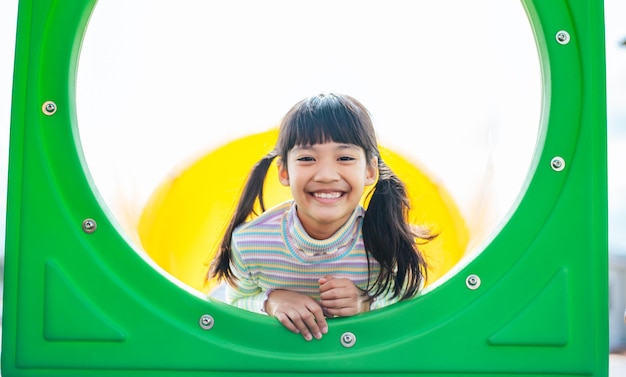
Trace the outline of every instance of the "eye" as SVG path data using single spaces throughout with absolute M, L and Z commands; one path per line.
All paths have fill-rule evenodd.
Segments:
M 316 160 L 313 157 L 309 156 L 302 156 L 304 157 L 299 157 L 296 159 L 297 161 L 306 162 L 311 162 Z
M 357 158 L 355 158 L 351 156 L 343 156 L 338 158 L 338 161 L 353 161 Z

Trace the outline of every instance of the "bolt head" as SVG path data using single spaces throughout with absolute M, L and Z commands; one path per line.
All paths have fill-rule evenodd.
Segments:
M 356 341 L 356 337 L 353 333 L 349 332 L 347 332 L 341 335 L 341 343 L 344 347 L 349 348 L 355 345 Z
M 52 101 L 46 101 L 42 106 L 42 110 L 44 114 L 50 116 L 54 114 L 56 112 L 57 108 L 56 104 Z
M 97 227 L 97 223 L 93 219 L 89 218 L 87 219 L 85 219 L 82 224 L 82 228 L 85 233 L 92 233 L 96 231 Z
M 560 31 L 556 33 L 556 39 L 558 43 L 563 45 L 568 44 L 570 40 L 570 36 L 568 32 L 563 30 Z
M 550 164 L 553 170 L 558 172 L 564 170 L 565 166 L 565 160 L 561 157 L 557 156 L 552 159 Z
M 474 290 L 478 289 L 479 288 L 481 284 L 481 280 L 479 276 L 475 274 L 470 274 L 466 279 L 466 285 L 469 289 Z
M 214 320 L 212 316 L 208 314 L 205 314 L 200 317 L 199 324 L 202 329 L 206 330 L 210 330 L 214 325 Z

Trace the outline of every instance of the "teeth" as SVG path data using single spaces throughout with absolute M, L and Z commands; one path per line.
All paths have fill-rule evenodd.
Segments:
M 335 199 L 340 197 L 341 195 L 342 194 L 338 192 L 335 192 L 331 193 L 314 193 L 314 196 L 319 198 L 326 199 Z

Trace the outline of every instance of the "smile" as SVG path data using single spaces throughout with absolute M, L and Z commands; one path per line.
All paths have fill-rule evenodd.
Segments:
M 317 192 L 312 194 L 317 198 L 324 199 L 336 199 L 342 196 L 342 193 L 340 192 L 327 192 L 319 193 L 321 192 Z

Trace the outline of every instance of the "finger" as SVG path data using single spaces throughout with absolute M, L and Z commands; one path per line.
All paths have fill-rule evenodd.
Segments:
M 326 308 L 326 312 L 332 316 L 335 317 L 344 317 L 351 316 L 355 315 L 359 313 L 357 308 L 349 307 L 339 307 L 337 308 Z
M 304 339 L 308 341 L 312 340 L 313 336 L 312 331 L 314 331 L 313 333 L 319 336 L 319 329 L 317 333 L 310 328 L 310 324 L 307 322 L 309 318 L 313 318 L 313 315 L 309 313 L 305 318 L 299 315 L 294 315 L 291 320 L 301 334 Z
M 313 307 L 309 307 L 309 313 L 305 313 L 303 319 L 306 325 L 316 339 L 321 339 L 323 334 L 327 333 L 328 329 L 327 322 L 322 308 L 317 302 Z
M 277 318 L 284 327 L 296 334 L 300 333 L 299 329 L 297 328 L 291 320 L 285 313 L 281 312 L 275 314 L 275 318 Z
M 333 276 L 329 275 L 325 275 L 325 276 L 319 279 L 318 282 L 320 286 L 321 286 L 334 279 Z
M 352 306 L 355 302 L 356 300 L 353 299 L 348 297 L 330 297 L 327 299 L 321 299 L 320 304 L 325 308 L 335 308 L 335 309 Z
M 326 300 L 321 300 L 321 304 L 327 313 L 336 316 L 350 316 L 358 314 L 362 311 L 361 305 L 362 301 L 357 298 L 353 297 L 342 297 L 342 298 Z
M 323 308 L 321 306 L 311 311 L 312 314 L 316 324 L 318 328 L 321 333 L 318 339 L 321 338 L 322 334 L 327 334 L 328 330 L 328 326 Z
M 334 300 L 343 298 L 347 298 L 350 294 L 346 289 L 335 287 L 327 287 L 327 289 L 323 290 L 324 289 L 320 288 L 320 296 L 321 300 Z
M 346 316 L 358 314 L 360 312 L 360 308 L 358 303 L 351 300 L 344 300 L 340 300 L 322 301 L 322 304 L 326 312 L 334 316 Z
M 328 281 L 320 286 L 319 291 L 320 291 L 320 295 L 328 294 L 330 292 L 337 291 L 333 293 L 336 295 L 340 295 L 341 293 L 340 292 L 347 289 L 347 286 L 342 282 L 337 279 L 333 279 L 333 280 Z
M 334 300 L 341 299 L 358 300 L 361 295 L 361 290 L 350 282 L 350 284 L 346 284 L 340 283 L 339 286 L 327 287 L 328 289 L 323 290 L 320 287 L 320 298 L 323 300 Z M 338 284 L 330 283 L 326 284 L 329 286 L 332 284 L 336 285 Z

